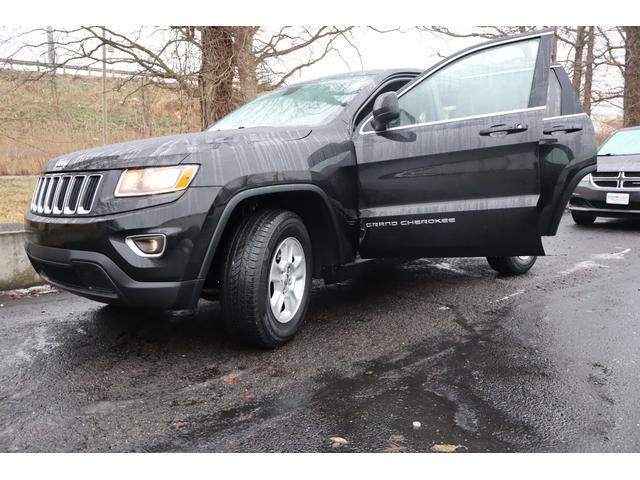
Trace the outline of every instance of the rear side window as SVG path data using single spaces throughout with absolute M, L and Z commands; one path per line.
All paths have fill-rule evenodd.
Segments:
M 400 98 L 401 115 L 395 126 L 401 126 L 454 119 L 528 108 L 538 50 L 539 38 L 489 48 L 466 56 L 449 64 L 423 81 Z
M 549 76 L 549 82 L 547 104 L 547 116 L 551 117 L 560 116 L 561 114 L 562 95 L 562 91 L 560 83 L 555 73 L 554 69 L 552 69 Z

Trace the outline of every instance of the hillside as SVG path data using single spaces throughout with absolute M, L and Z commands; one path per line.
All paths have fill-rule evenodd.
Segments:
M 24 73 L 11 70 L 0 70 L 0 163 L 0 175 L 14 175 L 37 174 L 47 160 L 62 154 L 102 144 L 101 78 L 93 76 L 60 75 L 39 77 L 33 73 L 28 76 Z M 141 79 L 122 84 L 122 79 L 109 78 L 107 99 L 108 125 L 107 143 L 200 130 L 198 102 L 178 92 L 152 84 L 142 87 Z M 621 122 L 617 119 L 594 119 L 599 141 L 604 140 Z
M 99 77 L 60 75 L 35 78 L 19 72 L 5 70 L 0 72 L 0 159 L 0 175 L 38 174 L 45 161 L 65 153 L 102 144 L 101 81 Z M 107 98 L 108 126 L 107 143 L 193 131 L 200 129 L 198 103 L 177 92 L 151 84 L 143 87 L 139 79 L 122 85 L 118 78 L 109 78 Z

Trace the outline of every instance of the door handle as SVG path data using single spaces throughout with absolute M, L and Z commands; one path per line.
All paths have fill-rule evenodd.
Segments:
M 518 123 L 513 125 L 508 125 L 504 124 L 494 125 L 486 129 L 480 130 L 479 134 L 482 136 L 492 136 L 490 137 L 502 136 L 510 134 L 523 132 L 527 130 L 528 126 L 525 124 Z
M 573 125 L 574 126 L 568 125 L 556 125 L 543 130 L 543 134 L 548 135 L 553 135 L 555 136 L 582 131 L 582 127 Z

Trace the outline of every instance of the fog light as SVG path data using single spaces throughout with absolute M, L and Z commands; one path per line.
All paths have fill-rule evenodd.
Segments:
M 150 235 L 140 235 L 127 237 L 126 240 L 127 245 L 138 255 L 146 257 L 160 257 L 164 252 L 166 242 L 166 238 L 164 234 L 154 234 Z

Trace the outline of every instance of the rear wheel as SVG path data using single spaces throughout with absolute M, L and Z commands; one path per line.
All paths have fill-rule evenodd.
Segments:
M 597 217 L 593 214 L 586 212 L 571 210 L 571 215 L 575 223 L 579 225 L 588 225 L 593 224 Z
M 259 211 L 244 219 L 236 229 L 228 245 L 225 257 L 222 287 L 222 310 L 227 331 L 241 341 L 265 348 L 271 348 L 281 345 L 292 338 L 302 323 L 308 305 L 312 280 L 312 258 L 310 238 L 306 228 L 299 216 L 292 212 L 277 209 Z
M 537 256 L 509 256 L 507 257 L 487 257 L 488 262 L 491 267 L 498 272 L 505 275 L 520 275 L 525 273 L 533 266 L 537 259 Z

